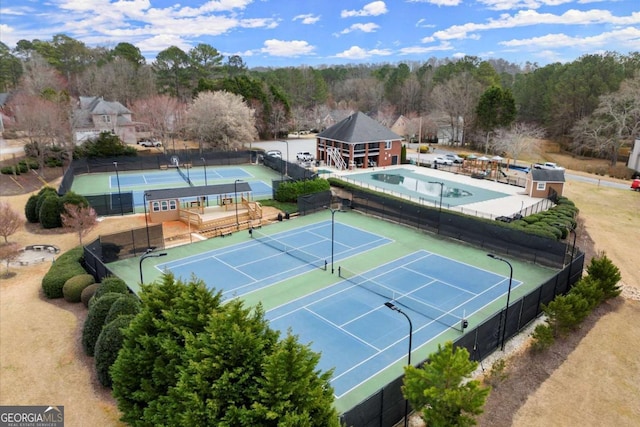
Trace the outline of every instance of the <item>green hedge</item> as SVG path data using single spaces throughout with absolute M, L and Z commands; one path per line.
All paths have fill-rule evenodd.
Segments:
M 100 285 L 100 283 L 94 283 L 82 290 L 81 295 L 81 301 L 84 305 L 84 306 L 88 308 L 89 306 L 89 302 L 96 292 Z
M 45 296 L 50 299 L 64 297 L 63 288 L 66 281 L 75 276 L 87 273 L 82 266 L 81 261 L 83 257 L 83 247 L 77 247 L 60 255 L 42 279 L 42 287 Z
M 115 361 L 122 346 L 124 338 L 122 329 L 126 328 L 134 317 L 133 315 L 122 315 L 112 321 L 107 323 L 102 330 L 96 342 L 94 351 L 95 357 L 95 367 L 98 379 L 103 386 L 108 387 L 112 387 L 112 381 L 110 373 L 110 369 Z
M 39 218 L 37 208 L 38 197 L 39 196 L 35 195 L 30 196 L 25 205 L 25 215 L 28 222 L 33 223 L 39 223 Z
M 96 300 L 95 303 L 90 306 L 88 314 L 83 327 L 82 340 L 83 349 L 88 356 L 94 356 L 95 345 L 105 323 L 105 320 L 113 303 L 118 299 L 123 297 L 123 295 L 119 293 L 108 293 Z
M 95 283 L 94 277 L 90 274 L 82 274 L 73 277 L 67 280 L 63 286 L 63 296 L 66 301 L 71 302 L 81 302 L 81 295 L 84 289 L 90 285 Z
M 127 294 L 129 293 L 129 289 L 127 285 L 123 280 L 118 277 L 114 276 L 110 276 L 103 278 L 101 283 L 94 296 L 94 299 L 98 299 L 103 295 L 107 293 L 114 293 Z
M 282 202 L 296 202 L 298 197 L 303 195 L 317 193 L 330 190 L 330 185 L 328 181 L 324 179 L 317 178 L 312 180 L 296 181 L 284 182 L 280 184 L 276 192 L 275 197 L 276 200 Z
M 106 325 L 120 316 L 127 315 L 135 315 L 139 313 L 141 308 L 141 303 L 139 299 L 136 295 L 132 294 L 127 294 L 117 300 L 113 303 L 105 320 Z

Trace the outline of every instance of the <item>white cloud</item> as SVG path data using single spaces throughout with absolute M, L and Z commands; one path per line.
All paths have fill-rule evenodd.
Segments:
M 292 21 L 300 20 L 302 24 L 314 24 L 320 20 L 320 15 L 316 16 L 311 14 L 301 14 L 303 15 L 298 15 L 293 18 Z
M 369 33 L 374 32 L 381 27 L 374 23 L 367 23 L 365 24 L 354 24 L 347 28 L 341 31 L 340 34 L 347 34 L 356 31 L 360 31 L 365 33 Z
M 427 22 L 430 22 L 423 18 L 423 19 L 418 20 L 415 25 L 416 27 L 421 28 L 434 28 L 435 26 L 435 24 L 431 24 Z
M 408 3 L 427 3 L 432 4 L 438 6 L 457 6 L 461 4 L 463 0 L 407 0 Z
M 637 48 L 640 37 L 640 28 L 630 27 L 609 31 L 594 36 L 582 37 L 569 36 L 562 33 L 552 34 L 548 34 L 544 36 L 524 39 L 514 39 L 507 41 L 500 42 L 499 44 L 509 47 L 527 48 L 528 46 L 531 50 L 550 49 L 556 49 L 568 47 L 580 49 L 595 49 L 609 45 L 616 44 L 621 47 L 632 48 L 632 44 Z
M 453 46 L 447 42 L 443 42 L 436 46 L 416 46 L 406 47 L 399 50 L 399 54 L 404 55 L 429 54 L 428 53 L 439 51 L 445 51 L 452 50 Z
M 367 50 L 362 48 L 358 46 L 353 46 L 348 49 L 342 52 L 335 55 L 335 57 L 340 58 L 355 60 L 367 59 L 376 56 L 387 56 L 392 54 L 391 50 L 385 49 L 375 49 Z
M 308 42 L 299 40 L 287 41 L 274 39 L 264 41 L 264 46 L 260 51 L 269 55 L 274 56 L 292 57 L 312 54 L 315 49 L 315 46 L 309 45 Z
M 351 17 L 374 16 L 378 16 L 384 14 L 388 12 L 386 5 L 383 1 L 375 1 L 366 5 L 360 10 L 341 10 L 341 18 Z
M 486 5 L 488 9 L 495 10 L 529 9 L 537 9 L 544 6 L 559 6 L 563 4 L 572 3 L 576 0 L 477 0 L 482 4 Z

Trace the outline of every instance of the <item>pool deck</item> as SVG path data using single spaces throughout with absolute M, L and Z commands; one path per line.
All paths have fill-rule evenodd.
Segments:
M 528 209 L 546 199 L 531 197 L 527 195 L 524 188 L 487 179 L 475 179 L 468 175 L 451 172 L 441 169 L 435 169 L 406 164 L 396 166 L 361 169 L 350 171 L 341 171 L 323 166 L 322 169 L 331 170 L 333 176 L 339 177 L 360 174 L 368 172 L 391 171 L 398 169 L 410 170 L 415 173 L 426 176 L 431 180 L 436 180 L 440 179 L 507 194 L 507 196 L 496 199 L 460 205 L 449 209 L 477 216 L 489 218 L 504 216 L 510 217 L 520 213 L 525 214 Z M 521 179 L 525 176 L 523 172 L 512 170 L 507 173 Z M 445 209 L 445 203 L 442 208 Z

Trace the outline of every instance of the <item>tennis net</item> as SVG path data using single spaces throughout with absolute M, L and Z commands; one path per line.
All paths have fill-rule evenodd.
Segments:
M 339 276 L 344 279 L 397 304 L 405 307 L 415 312 L 456 330 L 463 331 L 463 318 L 442 310 L 414 297 L 411 292 L 407 293 L 402 293 L 363 275 L 354 273 L 341 266 L 338 269 Z
M 181 176 L 190 186 L 194 186 L 190 179 L 182 170 L 179 166 L 176 166 L 176 169 Z
M 271 236 L 266 235 L 254 229 L 250 230 L 252 238 L 261 243 L 271 247 L 318 268 L 325 270 L 327 269 L 327 260 L 298 248 L 288 245 L 281 241 Z

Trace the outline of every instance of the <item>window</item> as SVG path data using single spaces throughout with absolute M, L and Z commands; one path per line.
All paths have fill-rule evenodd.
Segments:
M 388 140 L 386 141 L 385 142 L 385 149 L 389 150 L 390 149 L 392 148 L 392 141 Z
M 546 187 L 546 183 L 544 182 L 537 182 L 537 187 L 535 188 L 539 191 L 544 191 Z
M 111 123 L 111 116 L 107 115 L 102 115 L 102 121 L 105 123 Z
M 160 201 L 153 201 L 152 204 L 152 211 L 155 212 L 172 210 L 176 210 L 177 208 L 177 204 L 176 200 L 164 200 Z
M 160 211 L 160 203 L 156 201 L 153 201 L 152 204 L 152 209 L 155 213 L 156 212 Z

